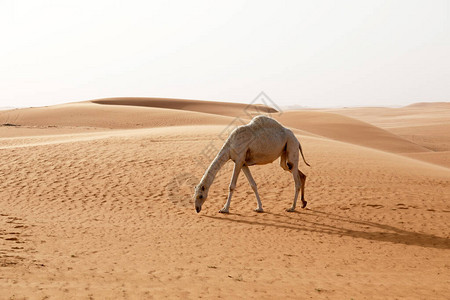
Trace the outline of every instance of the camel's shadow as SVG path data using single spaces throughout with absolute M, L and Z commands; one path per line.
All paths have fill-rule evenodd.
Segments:
M 224 216 L 204 215 L 204 217 L 227 222 L 234 222 L 251 225 L 264 226 L 286 229 L 302 232 L 311 232 L 342 236 L 346 236 L 374 241 L 389 242 L 397 244 L 412 245 L 440 249 L 450 249 L 450 239 L 428 234 L 405 230 L 389 225 L 367 221 L 354 219 L 336 214 L 317 210 L 307 209 L 298 212 L 283 214 L 268 212 L 264 213 L 276 217 L 270 220 L 259 218 L 253 215 L 244 215 L 235 213 Z M 361 227 L 366 230 L 350 228 L 345 228 L 349 225 L 353 227 Z M 314 220 L 307 219 L 312 217 Z

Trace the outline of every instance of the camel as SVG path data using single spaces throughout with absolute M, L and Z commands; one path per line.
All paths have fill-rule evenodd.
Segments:
M 199 183 L 195 188 L 194 196 L 196 213 L 200 212 L 204 203 L 207 198 L 209 189 L 212 184 L 217 173 L 226 162 L 231 159 L 235 163 L 227 200 L 224 206 L 219 212 L 222 213 L 229 213 L 231 200 L 240 171 L 242 170 L 255 194 L 257 202 L 256 212 L 264 212 L 262 204 L 257 190 L 257 186 L 251 174 L 249 167 L 253 165 L 262 165 L 271 163 L 280 156 L 280 165 L 283 169 L 292 173 L 295 184 L 295 192 L 293 204 L 287 211 L 291 212 L 295 211 L 298 196 L 301 188 L 301 194 L 302 208 L 306 207 L 307 203 L 304 199 L 304 193 L 306 177 L 298 168 L 299 156 L 299 150 L 306 165 L 310 166 L 306 161 L 303 154 L 301 145 L 292 131 L 285 127 L 275 120 L 262 114 L 252 119 L 249 124 L 240 126 L 233 130 L 226 141 L 223 146 L 207 169 Z

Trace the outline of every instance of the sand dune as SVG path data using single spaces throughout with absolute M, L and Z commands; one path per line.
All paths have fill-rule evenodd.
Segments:
M 450 102 L 417 102 L 419 103 L 414 103 L 406 106 L 403 108 L 409 109 L 413 108 L 414 109 L 418 109 L 422 110 L 425 109 L 429 109 L 435 111 L 440 109 L 444 109 L 446 110 L 450 109 Z
M 395 134 L 436 152 L 445 151 L 450 151 L 450 120 L 446 123 L 431 125 L 423 125 L 405 126 L 387 129 L 391 132 Z
M 0 124 L 9 123 L 25 126 L 34 126 L 47 127 L 51 126 L 70 127 L 87 127 L 117 129 L 170 126 L 201 124 L 228 124 L 230 121 L 230 117 L 220 116 L 187 111 L 183 111 L 161 108 L 129 106 L 117 105 L 103 105 L 85 102 L 46 107 L 19 109 L 0 113 Z
M 364 121 L 387 130 L 393 133 L 434 151 L 446 151 L 450 150 L 450 102 L 439 102 L 437 103 L 419 103 L 399 108 L 353 108 L 349 109 L 327 110 L 332 112 L 344 115 Z
M 449 123 L 450 102 L 439 103 L 419 103 L 403 107 L 397 108 L 374 107 L 370 108 L 363 107 L 359 108 L 327 109 L 325 111 L 337 113 L 359 119 L 383 128 L 399 127 L 416 125 L 417 126 L 444 124 Z
M 0 116 L 0 124 L 8 123 L 39 127 L 57 126 L 64 127 L 83 127 L 119 129 L 201 124 L 229 124 L 235 121 L 235 125 L 241 125 L 249 120 L 252 115 L 265 112 L 274 113 L 274 117 L 287 126 L 310 133 L 342 141 L 393 152 L 420 152 L 429 150 L 384 130 L 360 121 L 335 114 L 311 111 L 288 111 L 277 117 L 276 111 L 264 106 L 247 105 L 234 103 L 221 103 L 208 101 L 150 98 L 108 98 L 84 102 L 48 107 L 23 109 L 4 112 Z M 237 121 L 229 118 L 238 118 Z
M 405 156 L 424 161 L 443 166 L 450 168 L 450 151 L 441 151 L 437 152 L 428 152 L 414 153 L 410 153 L 402 154 Z
M 439 165 L 448 166 L 448 151 L 450 151 L 450 102 L 438 102 L 436 103 L 418 103 L 399 108 L 354 108 L 327 110 L 327 111 L 347 116 L 361 120 L 388 131 L 402 138 L 435 152 L 444 152 L 435 154 L 421 155 L 407 155 L 425 161 L 429 161 Z
M 428 152 L 429 150 L 410 141 L 400 137 L 380 128 L 358 120 L 341 115 L 332 113 L 313 111 L 289 111 L 276 118 L 287 126 L 301 129 L 318 135 L 336 140 L 354 144 L 396 153 L 421 152 Z
M 91 128 L 100 129 L 104 128 L 115 129 L 156 127 L 207 124 L 229 124 L 237 117 L 242 119 L 246 122 L 253 114 L 277 112 L 272 108 L 261 105 L 252 105 L 233 103 L 224 103 L 208 101 L 156 98 L 130 98 L 109 98 L 52 106 L 9 110 L 0 112 L 0 124 L 21 125 L 22 133 L 26 134 L 24 127 L 28 129 L 31 135 L 39 134 L 43 130 L 37 130 L 37 127 L 51 128 L 56 127 L 63 127 L 67 132 Z M 0 128 L 0 136 L 13 136 L 10 129 Z M 237 120 L 236 125 L 243 125 L 242 121 Z
M 118 98 L 108 98 L 93 100 L 89 102 L 100 104 L 109 105 L 136 106 L 143 107 L 151 107 L 182 110 L 187 111 L 193 111 L 235 117 L 239 116 L 252 115 L 256 113 L 275 113 L 278 111 L 273 108 L 262 105 L 258 105 L 211 101 L 189 100 L 183 99 L 136 97 L 120 97 Z
M 309 209 L 287 214 L 284 209 L 290 206 L 294 189 L 291 175 L 280 168 L 277 161 L 268 165 L 251 167 L 266 213 L 257 215 L 252 209 L 257 205 L 253 192 L 244 176 L 240 176 L 229 215 L 218 214 L 225 201 L 232 169 L 230 161 L 219 173 L 201 213 L 195 214 L 191 197 L 193 188 L 220 147 L 235 117 L 217 115 L 206 106 L 187 111 L 182 107 L 154 107 L 84 102 L 52 107 L 10 111 L 8 117 L 0 113 L 0 123 L 15 122 L 23 126 L 0 126 L 0 175 L 0 295 L 5 298 L 140 298 L 247 298 L 270 299 L 329 298 L 333 299 L 390 298 L 446 299 L 450 293 L 450 273 L 448 263 L 450 236 L 447 219 L 450 212 L 450 169 L 436 164 L 436 153 L 448 158 L 446 152 L 432 152 L 384 130 L 352 118 L 321 112 L 287 111 L 279 117 L 282 122 L 305 131 L 298 131 L 306 158 L 313 167 L 299 166 L 307 174 L 306 197 Z

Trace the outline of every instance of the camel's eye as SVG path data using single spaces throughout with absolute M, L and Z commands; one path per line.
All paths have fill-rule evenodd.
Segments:
M 199 199 L 202 199 L 204 197 L 201 195 L 200 194 Z

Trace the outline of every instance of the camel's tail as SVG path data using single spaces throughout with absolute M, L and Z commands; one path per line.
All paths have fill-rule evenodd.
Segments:
M 303 154 L 301 145 L 299 142 L 299 149 L 302 156 L 303 160 L 307 166 L 310 166 L 306 161 Z

